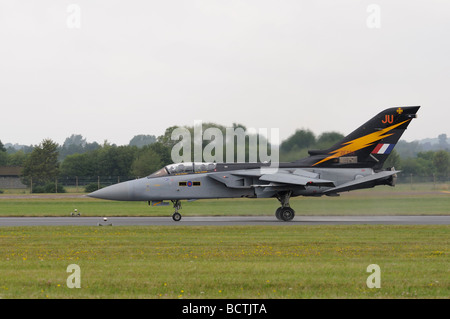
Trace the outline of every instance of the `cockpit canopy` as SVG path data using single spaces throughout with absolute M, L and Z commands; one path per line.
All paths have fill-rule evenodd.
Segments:
M 216 170 L 216 163 L 192 162 L 181 163 L 171 164 L 164 167 L 148 176 L 148 178 L 160 177 L 170 175 L 192 174 L 193 173 L 203 173 L 212 172 Z

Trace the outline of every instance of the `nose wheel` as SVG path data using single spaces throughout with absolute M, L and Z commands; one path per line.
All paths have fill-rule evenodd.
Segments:
M 175 221 L 180 221 L 182 217 L 180 213 L 176 212 L 172 215 L 172 219 Z
M 174 207 L 175 211 L 172 216 L 172 219 L 177 222 L 181 220 L 182 216 L 181 215 L 178 211 L 180 208 L 181 210 L 181 202 L 178 200 L 172 200 L 173 204 L 173 209 Z

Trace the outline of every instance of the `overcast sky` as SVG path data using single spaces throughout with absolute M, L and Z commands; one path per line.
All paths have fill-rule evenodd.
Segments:
M 175 125 L 193 125 L 195 120 L 230 126 L 235 122 L 254 128 L 278 128 L 281 141 L 300 128 L 307 128 L 318 134 L 327 131 L 337 131 L 346 135 L 374 115 L 388 107 L 422 105 L 417 118 L 402 137 L 407 141 L 438 136 L 441 132 L 449 135 L 450 99 L 450 1 L 340 1 L 194 0 L 176 1 L 46 0 L 34 1 L 0 0 L 0 101 L 1 111 L 0 139 L 3 143 L 38 144 L 47 137 L 61 144 L 72 134 L 82 134 L 89 142 L 106 140 L 119 145 L 127 144 L 135 134 L 161 135 L 167 127 Z

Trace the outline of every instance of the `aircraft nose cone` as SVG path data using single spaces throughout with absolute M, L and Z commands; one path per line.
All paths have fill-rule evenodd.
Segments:
M 100 189 L 89 194 L 87 196 L 95 198 L 110 200 L 112 200 L 125 201 L 130 200 L 130 186 L 129 182 L 125 182 L 113 185 Z

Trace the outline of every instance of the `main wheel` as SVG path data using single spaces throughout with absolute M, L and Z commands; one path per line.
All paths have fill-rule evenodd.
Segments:
M 275 213 L 275 217 L 276 215 L 277 220 L 282 220 L 281 217 L 281 213 L 282 207 L 281 207 L 277 208 L 277 209 Z
M 180 221 L 182 217 L 180 213 L 176 212 L 172 215 L 172 219 L 175 221 Z
M 280 216 L 281 220 L 286 221 L 291 221 L 295 216 L 295 212 L 292 208 L 288 207 L 283 207 L 282 209 L 281 207 Z

